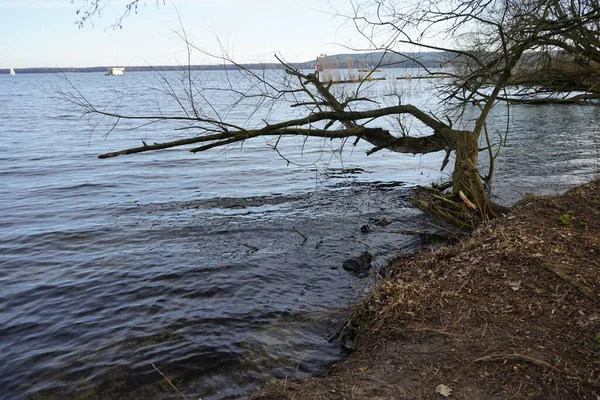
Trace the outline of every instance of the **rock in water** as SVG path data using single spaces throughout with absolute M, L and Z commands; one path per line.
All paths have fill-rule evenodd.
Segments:
M 364 251 L 360 256 L 355 258 L 349 259 L 343 262 L 343 267 L 345 270 L 353 272 L 360 275 L 365 274 L 371 267 L 372 255 L 368 251 Z
M 386 226 L 392 223 L 394 221 L 390 218 L 385 218 L 381 219 L 375 223 L 378 226 Z

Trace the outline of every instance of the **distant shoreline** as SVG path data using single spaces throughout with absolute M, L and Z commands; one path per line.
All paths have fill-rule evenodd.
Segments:
M 195 71 L 210 71 L 233 70 L 247 69 L 252 70 L 261 70 L 280 69 L 284 67 L 280 64 L 276 63 L 270 63 L 268 64 L 253 64 L 227 65 L 203 65 L 181 66 L 124 66 L 126 72 L 161 72 L 176 71 L 183 72 L 188 70 Z M 71 73 L 105 73 L 111 68 L 116 66 L 96 66 L 92 67 L 39 67 L 13 68 L 17 74 L 54 73 L 54 74 Z M 295 63 L 293 66 L 302 69 L 314 69 L 314 62 Z M 382 66 L 381 68 L 414 68 L 418 65 L 410 65 L 405 64 L 399 65 Z M 0 69 L 0 74 L 9 74 L 10 68 Z
M 239 66 L 231 65 L 193 65 L 189 67 L 187 66 L 124 66 L 126 72 L 148 72 L 157 71 L 161 72 L 168 71 L 185 71 L 189 69 L 193 71 L 210 70 L 236 70 L 241 68 Z M 16 74 L 47 73 L 95 73 L 99 72 L 106 73 L 109 68 L 118 67 L 122 67 L 113 65 L 111 66 L 77 67 L 38 67 L 14 68 Z M 279 67 L 279 64 L 244 64 L 240 66 L 249 69 L 273 69 Z M 0 69 L 0 74 L 9 74 L 10 68 Z
M 380 52 L 366 53 L 340 54 L 327 56 L 329 69 L 343 68 L 358 69 L 375 67 L 380 68 L 414 68 L 422 66 L 415 60 L 419 60 L 422 65 L 431 68 L 437 68 L 448 58 L 448 54 L 441 52 L 429 52 L 398 54 L 391 53 L 387 54 Z M 274 69 L 280 69 L 284 67 L 279 63 L 242 63 L 238 65 L 228 64 L 194 65 L 189 66 L 185 65 L 138 66 L 111 65 L 87 67 L 38 67 L 14 68 L 16 74 L 37 73 L 86 73 L 107 72 L 108 68 L 115 67 L 124 67 L 127 72 L 180 71 L 229 70 L 238 70 L 242 68 L 253 70 Z M 289 63 L 294 67 L 302 69 L 313 69 L 318 62 L 316 59 L 303 62 Z M 9 74 L 10 68 L 0 69 L 0 74 Z

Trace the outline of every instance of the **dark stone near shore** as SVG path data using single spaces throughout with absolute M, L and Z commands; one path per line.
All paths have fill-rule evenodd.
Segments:
M 392 223 L 394 221 L 390 218 L 385 218 L 381 219 L 375 223 L 378 226 L 386 226 Z
M 343 262 L 343 269 L 353 272 L 359 275 L 363 275 L 367 273 L 371 267 L 372 255 L 368 251 L 364 251 L 360 256 L 355 258 L 349 259 Z
M 362 227 L 361 225 L 360 231 L 363 233 L 368 233 L 372 231 L 371 227 L 368 225 L 363 225 Z

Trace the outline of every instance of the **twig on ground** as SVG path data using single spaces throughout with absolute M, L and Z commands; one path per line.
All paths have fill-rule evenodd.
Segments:
M 406 235 L 419 236 L 422 238 L 427 238 L 443 240 L 457 240 L 460 238 L 465 236 L 465 234 L 460 232 L 444 233 L 427 232 L 407 230 L 391 230 L 389 231 L 383 231 L 386 232 L 399 234 Z

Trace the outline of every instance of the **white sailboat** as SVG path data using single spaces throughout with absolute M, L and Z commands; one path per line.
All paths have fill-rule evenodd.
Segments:
M 10 68 L 9 74 L 12 75 L 16 75 L 16 74 L 13 68 Z

